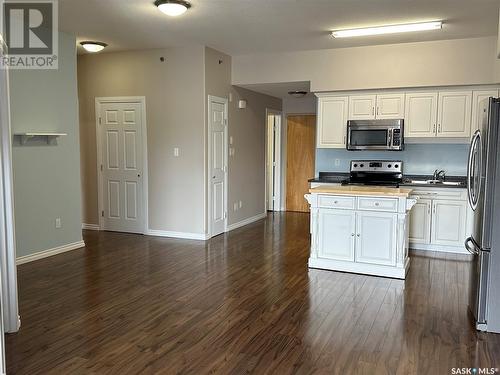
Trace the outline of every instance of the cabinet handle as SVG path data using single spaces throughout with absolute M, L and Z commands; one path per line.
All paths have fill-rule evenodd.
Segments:
M 379 107 L 377 107 L 377 117 L 379 114 Z
M 360 237 L 360 234 L 358 232 L 357 237 Z
M 436 124 L 434 124 L 433 127 L 433 133 L 436 133 Z
M 344 135 L 344 139 L 343 143 L 346 144 L 346 135 Z
M 355 235 L 355 233 L 352 233 L 351 236 L 354 237 Z
M 441 133 L 441 124 L 438 124 L 438 133 Z
M 338 203 L 337 199 L 335 202 L 334 200 L 334 204 L 338 204 Z
M 372 107 L 372 115 L 375 115 L 375 107 Z
M 379 207 L 377 206 L 381 205 L 377 202 L 375 204 L 375 206 Z

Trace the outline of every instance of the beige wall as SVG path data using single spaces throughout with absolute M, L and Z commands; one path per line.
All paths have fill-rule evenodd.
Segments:
M 232 93 L 232 100 L 229 104 L 228 112 L 229 136 L 233 137 L 234 156 L 229 157 L 228 192 L 228 224 L 233 224 L 265 212 L 265 136 L 266 108 L 281 110 L 282 106 L 281 99 L 276 98 L 240 88 L 231 86 L 231 57 L 210 48 L 205 48 L 205 57 L 206 94 L 229 98 L 229 93 Z M 239 99 L 247 99 L 247 109 L 237 109 Z M 243 203 L 243 207 L 237 211 L 233 211 L 233 204 L 240 201 Z M 218 64 L 221 59 L 223 64 Z
M 476 84 L 490 84 L 500 82 L 500 64 L 496 58 L 496 49 L 497 37 L 482 38 L 385 45 L 337 49 L 268 54 L 257 54 L 233 57 L 232 84 L 247 84 L 304 81 L 311 81 L 311 91 L 355 90 L 360 89 L 407 87 Z
M 143 51 L 81 55 L 78 59 L 78 70 L 83 197 L 83 217 L 85 223 L 94 224 L 98 223 L 95 117 L 95 98 L 110 96 L 146 96 L 149 179 L 149 229 L 201 234 L 205 232 L 204 221 L 204 86 L 204 46 L 190 47 Z M 173 152 L 174 147 L 180 147 L 180 156 L 175 158 Z M 160 57 L 165 57 L 165 62 L 160 62 Z

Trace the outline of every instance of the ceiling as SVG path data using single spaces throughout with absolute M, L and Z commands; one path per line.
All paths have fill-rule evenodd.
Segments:
M 310 81 L 300 81 L 296 82 L 271 83 L 259 84 L 255 84 L 237 85 L 250 90 L 268 95 L 279 98 L 292 98 L 287 92 L 294 91 L 306 91 L 307 95 L 304 97 L 312 97 L 315 95 L 310 92 Z
M 206 45 L 234 56 L 242 54 L 336 48 L 355 46 L 488 36 L 497 34 L 498 16 L 498 0 L 190 0 L 192 8 L 182 16 L 173 19 L 161 13 L 153 4 L 153 0 L 59 0 L 60 30 L 75 33 L 79 40 L 94 39 L 108 43 L 110 51 L 168 47 L 189 44 L 199 44 Z M 423 21 L 441 20 L 445 22 L 442 30 L 413 33 L 342 39 L 331 39 L 328 30 Z

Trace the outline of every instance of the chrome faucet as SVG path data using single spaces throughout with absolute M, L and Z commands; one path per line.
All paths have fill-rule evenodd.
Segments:
M 442 181 L 445 179 L 446 175 L 446 171 L 444 170 L 440 170 L 436 169 L 434 172 L 433 176 L 433 180 L 437 180 Z

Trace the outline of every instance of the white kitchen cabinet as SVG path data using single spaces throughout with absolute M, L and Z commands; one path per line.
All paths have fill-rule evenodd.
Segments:
M 472 101 L 472 91 L 445 91 L 443 92 L 439 92 L 438 107 L 438 119 L 437 136 L 442 138 L 444 137 L 451 138 L 470 137 Z
M 428 199 L 419 199 L 413 208 L 410 215 L 409 226 L 409 238 L 410 242 L 415 243 L 427 244 L 430 243 L 431 223 L 431 219 L 432 201 Z
M 355 224 L 355 212 L 348 210 L 324 209 L 319 209 L 318 220 L 319 231 L 322 235 L 318 238 L 318 247 L 317 254 L 318 258 L 335 260 L 350 261 L 354 261 L 354 246 Z
M 389 265 L 394 266 L 396 263 L 396 234 L 397 214 L 378 212 L 357 212 L 356 217 L 356 262 L 383 265 Z
M 439 245 L 462 246 L 466 237 L 466 221 L 467 203 L 463 201 L 441 200 L 433 200 L 431 243 Z
M 346 135 L 349 99 L 346 95 L 341 97 L 320 97 L 318 100 L 317 136 L 317 148 L 346 148 Z
M 487 110 L 488 97 L 498 97 L 499 93 L 498 90 L 482 90 L 480 91 L 473 91 L 472 106 L 472 112 L 471 137 L 475 131 L 475 130 L 479 128 L 483 112 L 483 111 Z
M 435 137 L 437 130 L 437 116 L 438 94 L 437 92 L 412 92 L 406 93 L 405 114 L 405 137 L 410 138 L 412 137 L 423 138 Z
M 376 95 L 359 95 L 355 96 L 349 96 L 349 120 L 368 120 L 375 119 Z
M 396 93 L 394 94 L 381 94 L 377 95 L 376 100 L 376 119 L 400 119 L 404 118 L 405 114 L 405 93 Z

